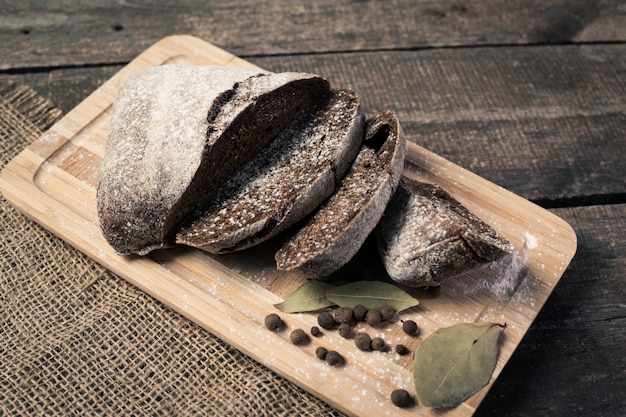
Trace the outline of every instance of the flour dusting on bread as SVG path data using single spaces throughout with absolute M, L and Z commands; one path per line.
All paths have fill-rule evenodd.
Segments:
M 382 111 L 369 121 L 363 147 L 338 189 L 320 208 L 306 225 L 282 246 L 275 256 L 278 268 L 284 270 L 296 270 L 308 276 L 323 277 L 331 274 L 347 263 L 362 245 L 381 217 L 400 180 L 406 149 L 405 137 L 393 111 Z
M 436 286 L 450 277 L 460 275 L 513 252 L 514 248 L 509 242 L 498 234 L 496 230 L 478 218 L 437 185 L 404 180 L 388 206 L 384 216 L 377 228 L 377 238 L 382 259 L 389 275 L 394 281 L 407 286 Z
M 301 219 L 332 193 L 355 157 L 363 139 L 364 118 L 358 96 L 353 90 L 340 90 L 334 92 L 317 106 L 307 109 L 282 130 L 274 141 L 261 151 L 248 163 L 225 182 L 209 203 L 208 207 L 195 215 L 195 220 L 181 230 L 177 238 L 178 243 L 194 246 L 213 253 L 221 253 L 244 249 L 268 239 Z
M 275 74 L 261 71 L 210 66 L 163 65 L 146 70 L 129 79 L 121 88 L 114 103 L 97 196 L 98 215 L 104 236 L 114 249 L 122 254 L 144 254 L 156 248 L 172 245 L 176 229 L 189 214 L 220 186 L 223 181 L 255 154 L 301 111 L 330 89 L 328 82 L 321 77 L 304 73 L 289 73 Z

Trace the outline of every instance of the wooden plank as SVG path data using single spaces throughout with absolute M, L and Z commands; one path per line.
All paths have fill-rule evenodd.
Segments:
M 548 2 L 533 0 L 462 2 L 455 0 L 423 0 L 412 2 L 397 0 L 381 2 L 328 0 L 311 3 L 295 3 L 291 1 L 256 1 L 200 2 L 189 0 L 166 3 L 139 1 L 114 4 L 103 0 L 73 3 L 70 7 L 59 1 L 46 1 L 34 8 L 31 3 L 2 0 L 0 4 L 0 44 L 2 48 L 1 69 L 45 67 L 126 62 L 160 38 L 175 33 L 192 34 L 246 57 L 271 54 L 283 54 L 478 45 L 525 44 L 579 42 L 613 42 L 626 40 L 626 10 L 616 1 L 561 0 Z
M 67 113 L 79 104 L 90 94 L 121 69 L 124 65 L 113 65 L 83 68 L 53 69 L 49 71 L 31 72 L 16 74 L 4 74 L 0 72 L 0 93 L 12 85 L 24 85 L 33 88 L 40 95 L 52 101 L 56 107 Z
M 626 88 L 626 45 L 576 45 L 503 48 L 478 48 L 283 57 L 279 60 L 271 58 L 256 58 L 254 63 L 278 71 L 297 68 L 326 75 L 334 84 L 351 86 L 359 92 L 369 114 L 384 108 L 393 108 L 398 114 L 408 139 L 529 199 L 547 201 L 606 194 L 624 195 L 626 190 L 626 105 L 623 92 Z
M 399 115 L 408 139 L 518 194 L 546 205 L 603 203 L 607 201 L 624 201 L 626 190 L 626 107 L 623 93 L 626 89 L 626 45 L 570 45 L 505 48 L 478 48 L 254 58 L 251 62 L 272 70 L 310 71 L 324 75 L 337 86 L 350 86 L 358 90 L 369 115 L 383 108 L 393 108 Z M 55 102 L 64 103 L 64 110 L 69 111 L 120 67 L 69 69 L 29 75 L 0 75 L 0 82 L 16 80 L 26 82 Z
M 626 269 L 626 204 L 561 209 L 552 211 L 573 225 L 579 239 L 577 254 L 548 301 L 485 400 L 477 410 L 476 416 L 504 416 L 541 415 L 562 416 L 585 415 L 611 416 L 626 408 L 626 358 L 623 353 L 626 342 L 626 287 L 623 282 Z
M 144 257 L 123 257 L 116 255 L 103 239 L 98 226 L 95 209 L 95 187 L 99 163 L 104 149 L 110 105 L 123 81 L 140 70 L 167 62 L 213 63 L 236 66 L 252 65 L 194 38 L 173 36 L 152 47 L 108 81 L 8 165 L 0 177 L 0 189 L 5 197 L 23 212 L 102 264 L 255 359 L 343 411 L 355 416 L 382 415 L 390 411 L 389 392 L 398 387 L 412 389 L 410 359 L 392 354 L 375 356 L 359 351 L 352 342 L 328 331 L 322 340 L 300 348 L 289 343 L 288 332 L 272 333 L 262 327 L 263 316 L 275 310 L 272 305 L 287 296 L 305 280 L 298 275 L 277 272 L 272 265 L 273 242 L 232 256 L 214 257 L 196 250 L 182 248 L 160 251 Z M 405 175 L 410 178 L 437 182 L 479 216 L 494 226 L 516 246 L 518 253 L 506 262 L 467 277 L 448 281 L 435 297 L 422 298 L 420 306 L 403 313 L 403 317 L 418 320 L 424 337 L 441 327 L 461 322 L 488 321 L 508 324 L 493 379 L 497 377 L 566 269 L 575 251 L 577 238 L 568 224 L 547 211 L 412 143 L 409 147 Z M 341 368 L 329 368 L 313 356 L 317 344 L 339 350 L 347 360 Z M 461 405 L 447 412 L 451 416 L 470 416 L 489 390 L 488 386 Z M 383 334 L 389 343 L 406 343 L 414 350 L 420 339 L 403 336 L 397 321 Z M 309 328 L 316 323 L 315 315 L 299 314 L 285 317 L 288 329 Z M 410 410 L 393 409 L 395 415 L 440 415 L 438 411 L 419 408 Z M 369 257 L 364 271 L 380 267 L 380 263 Z

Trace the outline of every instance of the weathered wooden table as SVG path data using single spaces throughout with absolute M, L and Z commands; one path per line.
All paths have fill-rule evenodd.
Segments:
M 51 1 L 33 7 L 26 2 L 0 1 L 0 82 L 29 85 L 67 112 L 128 62 L 159 39 L 172 34 L 190 34 L 206 40 L 261 67 L 275 71 L 307 71 L 322 74 L 334 84 L 358 89 L 369 115 L 386 107 L 396 110 L 409 140 L 555 213 L 571 224 L 578 237 L 578 252 L 530 330 L 476 413 L 480 416 L 546 415 L 557 416 L 588 415 L 619 416 L 626 410 L 626 194 L 626 4 L 619 1 L 425 1 L 209 2 L 182 1 L 170 2 L 141 1 L 111 5 L 101 0 L 77 5 Z

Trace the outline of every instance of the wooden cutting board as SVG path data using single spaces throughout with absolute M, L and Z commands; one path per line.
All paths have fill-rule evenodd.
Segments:
M 212 256 L 190 248 L 176 248 L 158 251 L 145 257 L 119 257 L 103 239 L 98 225 L 95 202 L 100 167 L 106 142 L 111 105 L 119 88 L 130 76 L 150 67 L 170 63 L 181 63 L 256 68 L 251 64 L 196 38 L 188 36 L 173 36 L 161 40 L 131 62 L 8 164 L 0 176 L 0 192 L 22 212 L 86 254 L 140 288 L 268 367 L 348 414 L 356 416 L 411 415 L 433 415 L 469 416 L 473 413 L 508 360 L 566 269 L 576 250 L 576 236 L 569 225 L 551 213 L 414 144 L 409 144 L 405 172 L 406 177 L 437 183 L 510 240 L 519 252 L 506 261 L 467 276 L 450 280 L 437 291 L 415 290 L 411 293 L 421 301 L 419 306 L 402 312 L 400 319 L 413 318 L 422 330 L 421 336 L 411 338 L 402 333 L 399 320 L 384 329 L 366 329 L 373 335 L 381 335 L 391 345 L 404 342 L 412 349 L 436 329 L 463 322 L 491 321 L 506 325 L 496 368 L 490 384 L 459 406 L 442 412 L 420 406 L 408 409 L 398 409 L 389 402 L 392 389 L 403 388 L 414 394 L 411 355 L 401 356 L 393 352 L 362 352 L 335 332 L 328 332 L 302 348 L 289 343 L 289 330 L 298 328 L 308 329 L 317 322 L 314 314 L 282 315 L 287 324 L 287 331 L 272 333 L 263 327 L 263 319 L 269 313 L 278 311 L 272 305 L 280 302 L 304 282 L 300 276 L 275 270 L 273 259 L 276 241 L 232 255 Z M 381 273 L 380 261 L 370 255 L 366 244 L 363 252 L 347 270 L 357 278 L 374 278 Z M 314 352 L 318 345 L 339 351 L 346 359 L 344 366 L 333 368 L 316 358 Z

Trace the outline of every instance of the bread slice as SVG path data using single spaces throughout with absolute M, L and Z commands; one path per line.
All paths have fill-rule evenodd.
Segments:
M 376 234 L 380 253 L 389 276 L 400 284 L 410 286 L 437 286 L 450 277 L 468 272 L 486 263 L 492 262 L 514 251 L 514 247 L 493 228 L 478 218 L 437 185 L 403 180 L 376 229 Z
M 401 178 L 406 148 L 405 138 L 395 114 L 391 111 L 383 111 L 369 121 L 363 146 L 348 173 L 337 190 L 314 215 L 306 225 L 282 246 L 275 256 L 278 270 L 295 270 L 307 276 L 319 278 L 329 275 L 344 265 L 353 257 L 380 219 Z
M 330 91 L 329 83 L 319 76 L 303 73 L 273 73 L 213 66 L 197 67 L 181 65 L 164 65 L 147 70 L 129 79 L 122 87 L 114 103 L 97 196 L 97 207 L 101 228 L 106 239 L 117 252 L 145 254 L 154 249 L 172 245 L 180 223 L 223 183 L 225 179 L 244 164 L 274 137 L 282 128 L 302 111 Z
M 177 243 L 196 247 L 211 253 L 224 253 L 245 249 L 266 240 L 291 226 L 310 212 L 334 191 L 354 159 L 363 140 L 364 117 L 358 96 L 353 90 L 337 90 L 318 106 L 312 106 L 295 119 L 264 149 L 224 184 L 211 200 L 207 208 L 194 216 L 195 220 L 183 228 L 177 236 Z

